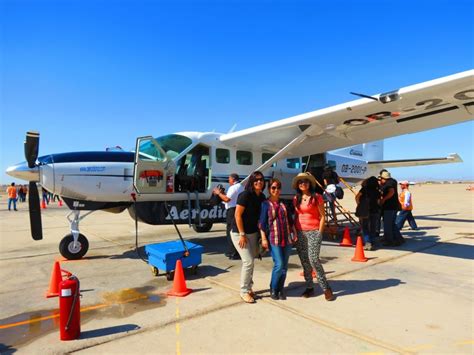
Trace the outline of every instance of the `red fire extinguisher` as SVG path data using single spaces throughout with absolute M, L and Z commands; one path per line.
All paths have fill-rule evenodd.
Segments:
M 59 291 L 60 333 L 60 340 L 71 340 L 78 339 L 80 335 L 80 286 L 79 279 L 74 276 L 70 276 L 69 278 L 59 283 Z

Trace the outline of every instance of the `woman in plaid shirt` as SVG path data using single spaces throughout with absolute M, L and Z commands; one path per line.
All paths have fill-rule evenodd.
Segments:
M 288 268 L 288 262 L 292 247 L 293 241 L 291 214 L 287 212 L 287 208 L 284 203 L 280 201 L 281 184 L 280 180 L 274 178 L 270 180 L 268 188 L 269 194 L 269 198 L 262 202 L 260 217 L 259 222 L 259 227 L 262 240 L 262 246 L 266 249 L 270 248 L 271 254 L 274 262 L 270 284 L 270 297 L 274 300 L 285 300 L 284 285 Z

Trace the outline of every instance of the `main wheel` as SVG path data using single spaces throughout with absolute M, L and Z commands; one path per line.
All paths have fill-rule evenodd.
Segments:
M 197 224 L 193 224 L 193 228 L 196 232 L 201 233 L 208 232 L 212 229 L 213 223 L 207 222 L 199 225 Z
M 60 254 L 64 257 L 69 260 L 76 260 L 81 258 L 87 253 L 89 246 L 88 240 L 84 235 L 80 234 L 76 245 L 74 245 L 74 238 L 72 234 L 68 234 L 60 241 L 59 248 Z

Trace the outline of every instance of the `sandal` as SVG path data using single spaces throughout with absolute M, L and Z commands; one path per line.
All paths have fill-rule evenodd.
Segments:
M 240 296 L 244 302 L 249 303 L 255 303 L 255 301 L 253 297 L 249 294 L 248 293 Z

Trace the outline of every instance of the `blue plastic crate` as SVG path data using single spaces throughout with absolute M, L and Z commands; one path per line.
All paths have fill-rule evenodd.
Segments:
M 202 261 L 202 254 L 204 248 L 200 245 L 185 241 L 186 246 L 189 251 L 189 256 L 185 257 L 183 255 L 185 251 L 182 242 L 178 240 L 179 241 L 173 241 L 151 244 L 145 246 L 145 252 L 148 257 L 148 261 L 151 266 L 155 268 L 163 271 L 169 274 L 170 273 L 175 270 L 176 262 L 179 258 L 181 260 L 183 268 L 187 268 L 191 267 L 196 268 Z M 153 272 L 157 275 L 157 270 Z

